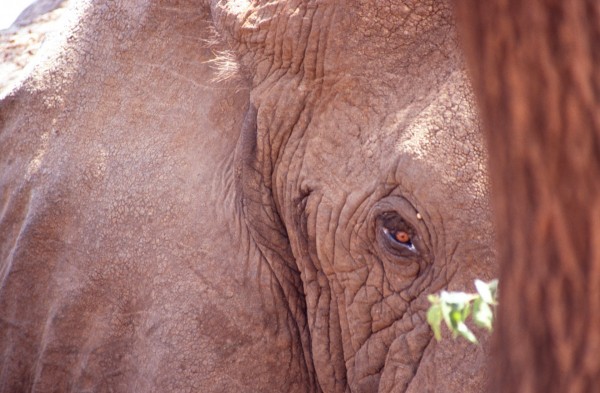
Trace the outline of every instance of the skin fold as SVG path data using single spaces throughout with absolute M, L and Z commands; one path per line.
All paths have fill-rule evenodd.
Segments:
M 73 392 L 485 392 L 487 344 L 477 347 L 447 338 L 437 343 L 426 323 L 427 295 L 442 289 L 471 290 L 473 279 L 494 277 L 493 237 L 488 204 L 485 156 L 468 80 L 457 45 L 449 3 L 430 1 L 192 1 L 125 0 L 74 4 L 68 28 L 48 48 L 28 78 L 0 102 L 0 392 Z

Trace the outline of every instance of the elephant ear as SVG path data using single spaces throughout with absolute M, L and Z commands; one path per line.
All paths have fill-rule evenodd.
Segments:
M 165 332 L 172 326 L 196 327 L 176 335 L 151 337 L 157 356 L 165 359 L 173 373 L 186 372 L 187 364 L 175 367 L 169 348 L 177 348 L 188 358 L 223 359 L 226 335 L 243 338 L 249 326 L 272 326 L 274 317 L 282 314 L 293 333 L 284 342 L 300 339 L 306 359 L 302 368 L 311 369 L 304 301 L 299 276 L 291 258 L 286 232 L 277 215 L 270 180 L 270 162 L 264 159 L 265 139 L 258 133 L 256 108 L 249 104 L 250 89 L 237 70 L 235 57 L 216 32 L 213 21 L 219 18 L 204 1 L 178 2 L 176 8 L 157 0 L 105 0 L 93 2 L 73 2 L 69 27 L 45 52 L 38 66 L 11 96 L 0 102 L 0 282 L 0 314 L 30 327 L 27 331 L 9 330 L 0 341 L 1 352 L 9 355 L 42 340 L 34 326 L 45 326 L 55 309 L 65 310 L 60 323 L 79 327 L 69 335 L 56 336 L 56 347 L 69 347 L 94 336 L 100 346 L 113 328 L 96 323 L 85 315 L 118 315 L 116 324 L 139 325 L 133 318 L 159 315 Z M 239 348 L 270 350 L 284 332 L 278 325 L 264 343 L 251 339 Z M 259 287 L 261 271 L 270 270 L 278 282 L 270 288 Z M 260 364 L 278 356 L 254 356 L 226 364 Z M 273 295 L 272 304 L 286 303 L 287 309 L 267 309 L 259 289 Z M 198 308 L 205 311 L 199 318 L 220 325 L 206 328 L 185 318 L 198 314 Z M 110 356 L 126 360 L 129 341 L 123 339 L 120 349 L 111 350 Z M 48 361 L 40 354 L 39 358 L 11 361 L 9 367 Z M 224 294 L 223 299 L 210 299 L 202 289 L 207 285 Z M 257 384 L 273 375 L 270 365 L 251 391 L 266 391 Z M 64 361 L 64 370 L 79 370 L 74 357 Z M 147 367 L 151 376 L 153 361 L 130 365 L 132 369 Z M 191 353 L 190 341 L 198 344 L 203 353 Z M 213 391 L 232 391 L 236 389 L 216 386 Z M 234 380 L 236 371 L 223 366 Z M 28 297 L 14 297 L 26 288 Z
M 204 167 L 231 163 L 249 97 L 249 88 L 238 72 L 230 52 L 213 25 L 210 7 L 195 1 L 183 2 L 175 7 L 165 7 L 152 0 L 120 1 L 70 2 L 61 21 L 63 29 L 48 39 L 37 56 L 33 70 L 0 104 L 0 184 L 9 184 L 17 189 L 41 186 L 44 191 L 39 195 L 47 195 L 49 188 L 64 190 L 78 189 L 76 197 L 67 192 L 66 198 L 108 214 L 120 205 L 144 206 L 145 212 L 157 206 L 154 214 L 158 215 L 169 202 L 169 197 L 193 201 L 203 194 L 211 196 L 220 185 L 210 184 L 199 185 Z M 12 225 L 13 236 L 17 237 L 19 227 Z M 179 214 L 169 214 L 171 221 L 176 222 Z M 180 205 L 174 199 L 170 206 Z M 99 188 L 103 188 L 101 201 Z M 211 155 L 200 153 L 209 150 Z
M 202 347 L 205 358 L 216 359 L 222 342 L 192 330 L 172 335 L 158 335 L 165 326 L 197 326 L 186 317 L 196 314 L 199 302 L 209 303 L 196 275 L 202 269 L 207 276 L 223 277 L 228 263 L 239 262 L 237 250 L 231 250 L 231 236 L 223 236 L 227 225 L 215 226 L 216 218 L 233 215 L 227 201 L 232 200 L 233 156 L 250 93 L 241 82 L 224 81 L 214 62 L 226 48 L 214 36 L 210 11 L 197 1 L 179 2 L 175 8 L 156 1 L 112 1 L 72 2 L 67 30 L 48 43 L 37 67 L 18 88 L 0 103 L 0 315 L 16 323 L 4 331 L 0 340 L 3 376 L 10 374 L 64 391 L 70 388 L 41 379 L 35 364 L 52 364 L 55 348 L 106 348 L 118 341 L 109 351 L 93 351 L 85 362 L 100 375 L 132 375 L 134 369 L 160 379 L 154 361 L 129 363 L 135 337 L 117 334 L 144 323 L 132 319 L 159 315 L 161 320 L 145 324 L 162 327 L 148 339 L 156 357 L 164 359 L 175 378 L 187 367 L 179 367 L 171 352 L 180 352 L 182 359 L 193 358 L 191 341 Z M 73 354 L 60 359 L 65 371 L 78 373 L 84 361 Z M 205 321 L 222 321 L 214 316 L 235 314 L 240 310 L 228 304 L 227 313 L 212 304 L 214 311 L 206 310 Z M 237 296 L 231 283 L 216 280 L 211 284 Z M 29 390 L 2 377 L 7 391 Z M 236 331 L 232 321 L 225 319 L 220 329 Z M 52 325 L 57 333 L 47 335 L 38 328 Z M 106 378 L 103 383 L 124 386 Z
M 268 260 L 278 260 L 272 264 L 285 264 L 290 269 L 298 273 L 292 255 L 286 229 L 279 214 L 273 195 L 272 172 L 272 164 L 270 156 L 270 146 L 265 140 L 264 133 L 259 133 L 257 122 L 258 111 L 254 105 L 250 102 L 244 118 L 236 151 L 236 179 L 238 202 L 242 214 L 254 239 L 264 253 L 268 255 Z
M 120 175 L 128 179 L 124 183 L 145 183 L 146 192 L 156 195 L 163 192 L 194 200 L 202 190 L 189 189 L 194 182 L 176 179 L 192 179 L 206 167 L 217 162 L 230 166 L 249 99 L 249 87 L 238 71 L 232 53 L 216 31 L 209 6 L 196 1 L 183 2 L 175 7 L 166 7 L 152 0 L 120 1 L 70 2 L 61 21 L 65 27 L 47 40 L 37 56 L 33 70 L 0 104 L 0 169 L 10 168 L 16 179 L 6 180 L 7 185 L 29 181 L 44 173 L 43 185 L 50 181 L 73 183 L 76 170 L 87 171 L 82 181 L 87 183 L 85 187 L 78 187 L 81 202 L 86 200 L 86 192 L 102 185 L 110 194 L 111 186 L 119 187 Z M 90 168 L 75 168 L 77 163 L 89 163 Z M 197 153 L 207 148 L 211 156 Z M 218 185 L 207 184 L 207 189 Z M 117 195 L 106 196 L 117 199 Z

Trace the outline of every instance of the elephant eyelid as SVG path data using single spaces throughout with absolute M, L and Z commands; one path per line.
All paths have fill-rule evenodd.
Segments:
M 377 232 L 377 242 L 381 251 L 389 255 L 391 254 L 394 260 L 402 260 L 411 259 L 415 257 L 420 256 L 421 252 L 419 237 L 415 228 L 397 211 L 395 209 L 381 212 L 376 218 Z
M 425 221 L 426 216 L 404 197 L 396 195 L 390 195 L 374 204 L 368 218 L 369 224 L 369 233 L 368 237 L 371 251 L 378 255 L 382 261 L 387 261 L 392 266 L 405 267 L 410 265 L 412 270 L 416 262 L 421 268 L 432 262 L 432 255 L 430 247 L 431 234 Z

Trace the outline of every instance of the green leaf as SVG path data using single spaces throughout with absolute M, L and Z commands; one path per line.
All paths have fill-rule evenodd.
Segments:
M 438 295 L 429 295 L 428 299 L 431 304 L 430 308 L 427 313 L 427 320 L 434 333 L 434 337 L 439 341 L 441 338 L 441 321 L 443 320 L 455 339 L 459 335 L 472 343 L 478 343 L 477 339 L 473 333 L 466 324 L 467 319 L 471 316 L 476 325 L 491 331 L 494 317 L 493 311 L 493 307 L 497 305 L 497 292 L 498 280 L 493 280 L 487 283 L 476 279 L 475 284 L 478 293 L 474 294 L 461 292 L 453 292 L 443 291 Z
M 430 307 L 427 313 L 427 321 L 433 330 L 434 336 L 437 341 L 441 341 L 441 323 L 443 319 L 442 313 L 442 309 L 440 304 L 435 304 Z
M 450 315 L 452 311 L 452 307 L 447 303 L 441 299 L 440 303 L 440 307 L 442 314 L 443 319 L 447 326 L 452 332 L 453 328 L 453 325 L 451 321 L 451 317 Z
M 450 319 L 452 323 L 453 328 L 454 327 L 458 326 L 459 323 L 463 322 L 463 317 L 462 310 L 458 308 L 453 308 L 450 314 Z
M 492 330 L 493 314 L 492 310 L 488 303 L 480 299 L 476 299 L 473 306 L 473 320 L 477 326 L 485 328 L 490 331 Z
M 452 292 L 442 291 L 440 297 L 441 301 L 446 303 L 456 305 L 461 307 L 459 308 L 463 308 L 465 304 L 469 303 L 474 297 L 472 294 L 461 292 Z
M 476 281 L 475 279 L 475 286 L 477 290 L 478 293 L 483 301 L 488 304 L 495 304 L 495 300 L 491 289 L 489 284 L 477 279 Z
M 454 307 L 450 313 L 450 317 L 451 325 L 449 328 L 452 332 L 453 333 L 453 337 L 456 338 L 458 332 L 459 334 L 460 332 L 460 326 L 464 324 L 465 320 L 463 318 L 463 309 L 462 309 L 458 307 Z
M 433 294 L 429 294 L 428 297 L 428 301 L 433 305 L 438 304 L 440 301 L 440 297 L 437 295 Z
M 474 344 L 477 344 L 478 342 L 477 338 L 475 336 L 472 331 L 468 328 L 466 324 L 462 323 L 461 323 L 457 326 L 457 330 L 459 334 L 470 342 Z
M 464 306 L 462 310 L 462 320 L 465 321 L 466 321 L 469 316 L 471 312 L 471 306 L 470 302 L 467 302 Z

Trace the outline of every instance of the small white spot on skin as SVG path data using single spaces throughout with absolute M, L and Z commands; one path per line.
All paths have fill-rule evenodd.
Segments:
M 243 11 L 245 11 L 249 8 L 251 4 L 250 1 L 246 0 L 234 0 L 228 3 L 228 7 L 229 7 L 231 12 L 235 15 L 239 14 Z
M 418 220 L 422 220 L 422 215 L 419 213 L 418 212 L 416 216 Z

